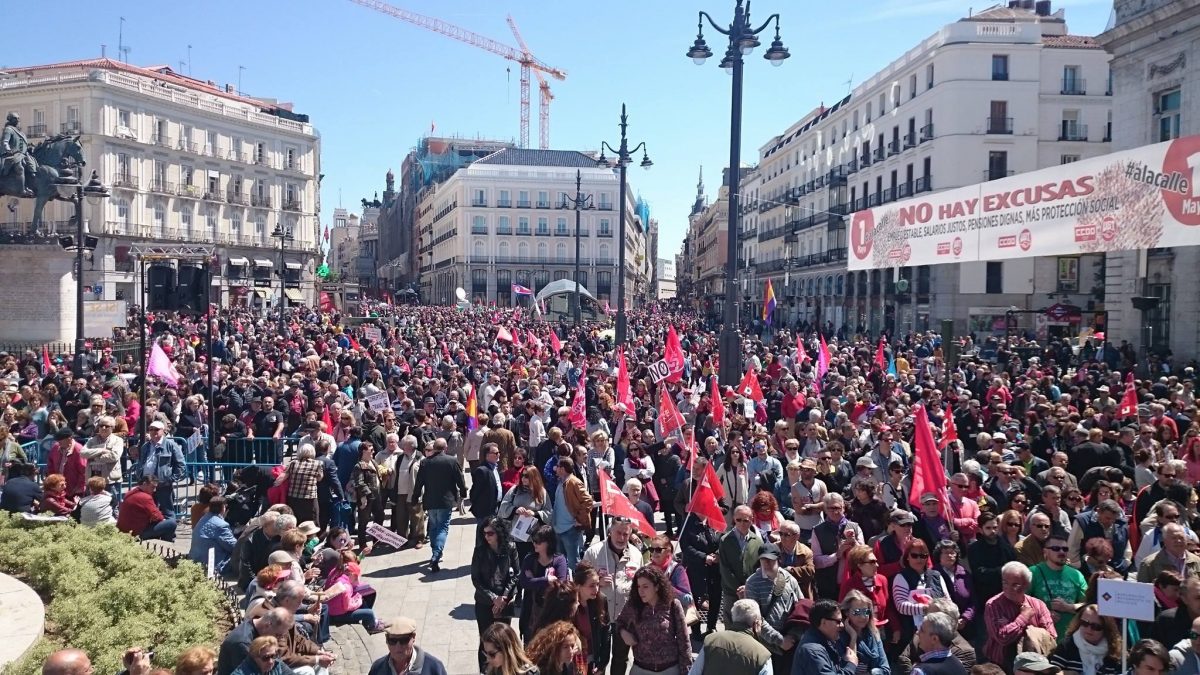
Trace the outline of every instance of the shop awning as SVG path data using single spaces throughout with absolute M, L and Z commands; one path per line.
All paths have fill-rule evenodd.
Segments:
M 253 292 L 259 296 L 264 299 L 268 297 L 268 291 L 265 289 L 259 289 L 255 288 L 257 289 L 253 289 Z
M 289 262 L 291 261 L 285 263 L 286 268 L 290 270 L 301 270 L 303 266 L 300 262 Z
M 303 302 L 304 300 L 303 296 L 298 289 L 286 288 L 285 291 L 285 295 L 290 301 L 295 302 Z
M 239 266 L 244 266 L 248 265 L 248 259 L 244 257 L 229 257 L 228 261 L 230 265 Z
M 273 262 L 267 259 L 258 258 L 253 260 L 256 267 L 273 267 Z

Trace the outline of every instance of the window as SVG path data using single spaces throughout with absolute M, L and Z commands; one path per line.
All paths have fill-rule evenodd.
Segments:
M 540 262 L 546 261 L 548 257 L 548 245 L 544 242 L 539 242 L 537 248 L 537 257 Z
M 1077 292 L 1079 287 L 1079 257 L 1058 257 L 1058 267 L 1057 292 Z
M 236 161 L 244 161 L 241 155 L 243 144 L 242 138 L 237 136 L 231 137 L 229 153 L 229 159 Z
M 1009 59 L 1008 55 L 998 54 L 992 55 L 992 80 L 1000 80 L 1005 81 L 1009 79 Z
M 1007 151 L 989 151 L 988 158 L 987 180 L 993 180 L 1005 177 L 1009 174 L 1007 162 Z
M 531 206 L 529 198 L 529 192 L 523 190 L 518 192 L 518 202 L 517 206 L 520 208 L 528 208 Z
M 1080 124 L 1079 119 L 1080 112 L 1076 110 L 1064 110 L 1062 114 L 1060 140 L 1073 141 L 1087 141 L 1087 132 L 1086 125 Z
M 266 145 L 262 142 L 257 142 L 255 148 L 255 163 L 260 164 L 266 164 Z
M 872 104 L 868 101 L 865 108 L 865 122 L 870 123 L 872 119 Z
M 236 235 L 240 235 L 242 226 L 241 214 L 236 212 L 231 215 L 231 228 L 232 232 Z
M 497 206 L 502 207 L 511 207 L 511 201 L 510 192 L 507 190 L 499 190 L 499 196 Z
M 216 208 L 209 206 L 206 212 L 206 227 L 212 232 L 216 231 L 218 224 L 218 212 Z
M 507 216 L 499 216 L 497 220 L 498 227 L 497 228 L 497 234 L 503 234 L 507 235 L 512 234 L 510 218 Z
M 117 199 L 115 202 L 117 220 L 121 223 L 128 223 L 130 210 L 128 201 L 124 199 Z
M 929 64 L 926 69 L 926 85 L 927 89 L 933 88 L 935 82 L 934 73 L 935 72 L 933 64 Z
M 990 115 L 987 126 L 987 133 L 992 134 L 1012 134 L 1012 119 L 1008 117 L 1007 108 L 1007 101 L 998 101 L 994 100 L 990 102 Z
M 1180 137 L 1180 125 L 1181 91 L 1179 87 L 1154 94 L 1154 116 L 1156 128 L 1154 134 L 1155 143 L 1174 139 Z
M 909 100 L 913 99 L 917 94 L 917 74 L 910 75 L 909 86 Z
M 521 261 L 527 260 L 529 256 L 529 246 L 527 242 L 521 241 L 517 247 L 517 254 Z
M 607 263 L 611 260 L 610 255 L 610 248 L 608 244 L 600 244 L 598 251 L 598 263 Z
M 290 183 L 286 185 L 285 192 L 285 204 L 296 204 L 299 198 L 297 189 L 295 185 Z
M 1075 65 L 1064 66 L 1061 93 L 1065 95 L 1081 95 L 1086 93 L 1084 82 L 1080 75 L 1080 67 Z
M 599 233 L 603 236 L 611 235 L 611 225 L 609 219 L 603 218 L 599 220 Z
M 537 234 L 542 235 L 549 235 L 548 218 L 544 217 L 539 217 L 537 220 Z
M 556 222 L 556 227 L 555 234 L 561 236 L 568 235 L 567 222 L 565 218 L 558 218 Z
M 1003 292 L 1003 263 L 998 261 L 986 262 L 986 269 L 985 292 L 991 294 L 998 294 Z
M 537 204 L 538 208 L 549 208 L 549 198 L 548 191 L 539 191 Z
M 567 248 L 565 243 L 559 242 L 556 247 L 556 258 L 558 262 L 567 262 Z
M 131 129 L 131 111 L 124 109 L 118 109 L 118 126 L 123 127 L 127 129 Z
M 182 228 L 185 232 L 190 235 L 193 221 L 193 208 L 191 203 L 185 202 L 180 212 L 180 217 Z
M 1060 156 L 1060 164 L 1067 164 L 1079 161 L 1081 156 L 1077 154 L 1064 154 Z
M 476 189 L 474 193 L 474 197 L 472 203 L 473 206 L 479 207 L 486 206 L 487 204 L 485 193 L 485 191 L 481 189 Z
M 180 177 L 181 187 L 186 188 L 193 186 L 194 167 L 190 165 L 185 164 L 180 166 Z
M 472 217 L 472 234 L 487 234 L 487 225 L 485 216 L 477 215 Z
M 296 168 L 296 153 L 294 149 L 288 148 L 286 152 L 286 164 L 285 168 L 290 170 Z
M 63 133 L 76 132 L 81 131 L 80 124 L 79 105 L 67 105 L 65 115 L 65 121 L 63 129 Z
M 599 196 L 599 208 L 602 210 L 612 210 L 611 195 L 608 193 L 601 193 Z
M 530 234 L 530 222 L 528 217 L 523 216 L 518 218 L 518 222 L 517 233 L 520 234 L 526 235 Z
M 217 148 L 218 142 L 218 136 L 216 132 L 212 130 L 208 130 L 206 133 L 206 146 L 203 153 L 210 155 L 214 154 Z
M 885 93 L 881 93 L 878 100 L 879 106 L 879 113 L 881 116 L 887 113 L 887 98 Z

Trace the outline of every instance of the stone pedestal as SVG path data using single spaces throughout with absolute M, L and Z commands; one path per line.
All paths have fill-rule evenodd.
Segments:
M 73 272 L 74 258 L 55 243 L 41 244 L 14 244 L 0 245 L 0 343 L 35 344 L 54 342 L 72 343 L 75 335 L 75 310 L 76 284 Z

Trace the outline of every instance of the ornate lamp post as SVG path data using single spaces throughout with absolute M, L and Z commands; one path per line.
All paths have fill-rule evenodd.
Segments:
M 83 206 L 85 197 L 89 204 L 97 205 L 109 196 L 109 191 L 100 181 L 96 171 L 92 172 L 90 180 L 85 186 L 71 171 L 63 170 L 55 186 L 61 199 L 71 202 L 74 206 L 75 236 L 60 237 L 60 243 L 66 250 L 75 252 L 76 284 L 76 323 L 73 368 L 74 377 L 81 377 L 84 373 L 84 352 L 85 346 L 83 260 L 85 250 L 95 250 L 97 241 L 95 237 L 86 236 L 83 214 Z
M 619 169 L 620 181 L 618 201 L 619 220 L 618 245 L 618 291 L 617 314 L 615 333 L 615 344 L 620 347 L 625 342 L 627 330 L 627 319 L 625 305 L 625 245 L 626 223 L 625 211 L 626 197 L 626 169 L 632 160 L 630 156 L 640 150 L 644 153 L 640 166 L 648 170 L 653 164 L 648 156 L 644 141 L 632 149 L 628 147 L 626 106 L 623 102 L 619 126 L 621 131 L 619 146 L 616 150 L 606 142 L 601 142 L 601 155 L 597 162 L 598 166 L 611 167 L 614 162 Z M 606 149 L 614 154 L 613 163 L 609 161 L 605 154 Z
M 284 312 L 285 298 L 286 265 L 285 252 L 285 245 L 287 241 L 292 238 L 292 232 L 284 228 L 281 224 L 277 224 L 271 234 L 272 238 L 278 238 L 280 243 L 280 266 L 278 272 L 280 280 L 278 307 L 279 312 L 278 323 L 278 329 L 280 337 L 284 335 L 286 321 Z
M 724 283 L 725 302 L 723 324 L 719 339 L 720 366 L 719 381 L 723 386 L 736 386 L 742 376 L 740 369 L 742 358 L 737 322 L 736 256 L 739 214 L 739 204 L 741 121 L 743 88 L 743 57 L 748 55 L 761 44 L 757 36 L 774 23 L 775 37 L 763 57 L 777 67 L 790 55 L 781 40 L 779 32 L 779 14 L 772 14 L 760 27 L 754 28 L 750 22 L 749 0 L 736 0 L 735 13 L 728 29 L 723 29 L 704 11 L 699 12 L 697 37 L 686 55 L 701 66 L 713 53 L 706 44 L 703 35 L 703 25 L 705 20 L 719 33 L 728 37 L 728 46 L 720 66 L 732 75 L 732 101 L 730 131 L 730 155 L 728 173 L 728 211 L 729 215 L 726 272 Z
M 574 311 L 574 324 L 577 328 L 581 322 L 581 285 L 579 281 L 580 273 L 580 229 L 581 211 L 585 209 L 591 209 L 592 195 L 584 195 L 581 190 L 581 171 L 577 169 L 575 198 L 565 197 L 565 201 L 571 204 L 575 212 L 575 288 Z

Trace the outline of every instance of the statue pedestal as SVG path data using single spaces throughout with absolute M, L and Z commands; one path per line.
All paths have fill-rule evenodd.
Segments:
M 74 258 L 55 243 L 42 244 L 0 244 L 0 314 L 0 343 L 27 345 L 53 342 L 73 343 L 75 332 L 75 312 L 76 282 L 73 274 Z

